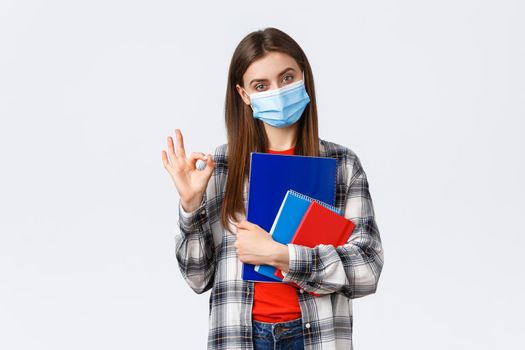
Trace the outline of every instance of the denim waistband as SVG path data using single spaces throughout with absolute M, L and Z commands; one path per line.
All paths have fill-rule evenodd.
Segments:
M 269 322 L 258 321 L 254 319 L 252 319 L 252 324 L 257 324 L 263 327 L 267 327 L 271 328 L 272 327 L 270 326 L 277 325 L 285 327 L 290 327 L 298 325 L 302 325 L 302 318 L 300 317 L 298 318 L 293 320 L 280 322 L 273 323 Z
M 284 339 L 290 337 L 295 336 L 302 333 L 302 318 L 298 318 L 293 320 L 273 323 L 252 320 L 253 330 L 255 336 L 262 338 L 269 338 Z

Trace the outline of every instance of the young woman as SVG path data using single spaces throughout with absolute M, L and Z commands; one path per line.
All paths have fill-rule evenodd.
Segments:
M 181 131 L 176 129 L 176 143 L 168 136 L 168 151 L 162 151 L 162 160 L 180 195 L 178 229 L 175 236 L 177 260 L 184 279 L 195 292 L 202 293 L 210 289 L 208 349 L 352 349 L 352 299 L 375 293 L 383 264 L 383 251 L 366 175 L 358 156 L 347 147 L 319 138 L 313 74 L 302 48 L 289 36 L 275 27 L 249 33 L 237 46 L 229 67 L 225 107 L 227 143 L 217 146 L 213 153 L 192 152 L 187 158 Z M 246 213 L 250 152 L 263 152 L 337 158 L 336 206 L 356 225 L 347 243 L 337 247 L 322 244 L 313 248 L 292 244 L 284 245 L 276 242 L 261 227 L 246 220 Z M 284 272 L 283 283 L 242 281 L 242 262 L 272 265 Z M 206 163 L 203 170 L 196 167 L 198 159 Z

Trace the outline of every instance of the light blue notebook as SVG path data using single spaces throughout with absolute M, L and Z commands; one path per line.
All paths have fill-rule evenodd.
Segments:
M 341 211 L 335 207 L 329 204 L 290 189 L 286 193 L 272 226 L 269 232 L 272 236 L 273 240 L 283 244 L 288 244 L 292 239 L 304 215 L 313 200 L 314 201 L 341 215 Z M 282 280 L 274 275 L 276 268 L 269 265 L 256 265 L 254 269 L 259 273 L 278 281 Z

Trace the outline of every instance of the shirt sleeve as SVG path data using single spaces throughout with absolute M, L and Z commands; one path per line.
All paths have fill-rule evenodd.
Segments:
M 178 210 L 179 218 L 177 224 L 177 231 L 175 237 L 175 250 L 176 256 L 183 278 L 196 293 L 200 294 L 208 290 L 212 287 L 215 270 L 215 249 L 209 214 L 210 210 L 209 205 L 211 205 L 207 198 L 207 194 L 205 193 L 199 206 L 191 212 L 187 212 L 183 209 L 180 198 L 179 201 Z M 213 176 L 209 182 L 208 187 L 213 180 Z
M 205 211 L 204 205 L 205 207 L 205 197 L 203 196 L 202 200 L 197 208 L 190 212 L 185 211 L 179 198 L 179 217 L 180 218 L 187 223 L 191 224 L 192 223 L 197 219 L 197 215 L 198 211 L 202 211 L 204 209 Z
M 347 199 L 344 212 L 344 216 L 355 224 L 355 228 L 346 244 L 336 247 L 330 245 L 320 244 L 313 248 L 294 244 L 288 244 L 289 256 L 289 271 L 284 276 L 283 282 L 294 282 L 307 292 L 319 294 L 340 293 L 349 298 L 356 298 L 375 293 L 383 265 L 384 257 L 379 230 L 375 219 L 373 204 L 366 175 L 359 159 L 356 155 L 352 166 L 350 180 L 347 190 Z

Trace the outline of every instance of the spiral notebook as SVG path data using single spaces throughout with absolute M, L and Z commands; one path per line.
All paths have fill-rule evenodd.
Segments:
M 331 205 L 335 204 L 337 159 L 329 157 L 320 157 L 296 155 L 250 152 L 250 168 L 248 190 L 247 212 L 246 219 L 269 232 L 280 208 L 287 191 L 291 189 Z M 269 282 L 281 282 L 273 278 L 256 272 L 253 264 L 243 263 L 242 270 L 242 280 Z
M 312 202 L 316 202 L 318 206 L 322 206 L 340 215 L 341 211 L 333 206 L 293 190 L 288 190 L 275 219 L 270 232 L 274 241 L 284 244 L 290 243 L 302 221 L 305 214 L 311 206 Z M 276 268 L 269 265 L 255 265 L 255 271 L 278 281 L 282 281 L 282 275 L 276 275 Z
M 346 243 L 354 230 L 355 224 L 350 220 L 341 215 L 340 211 L 335 210 L 329 206 L 324 205 L 313 200 L 308 207 L 290 242 L 291 243 L 312 248 L 320 244 L 331 245 L 337 247 Z M 280 279 L 284 278 L 281 271 L 275 268 L 274 275 Z

